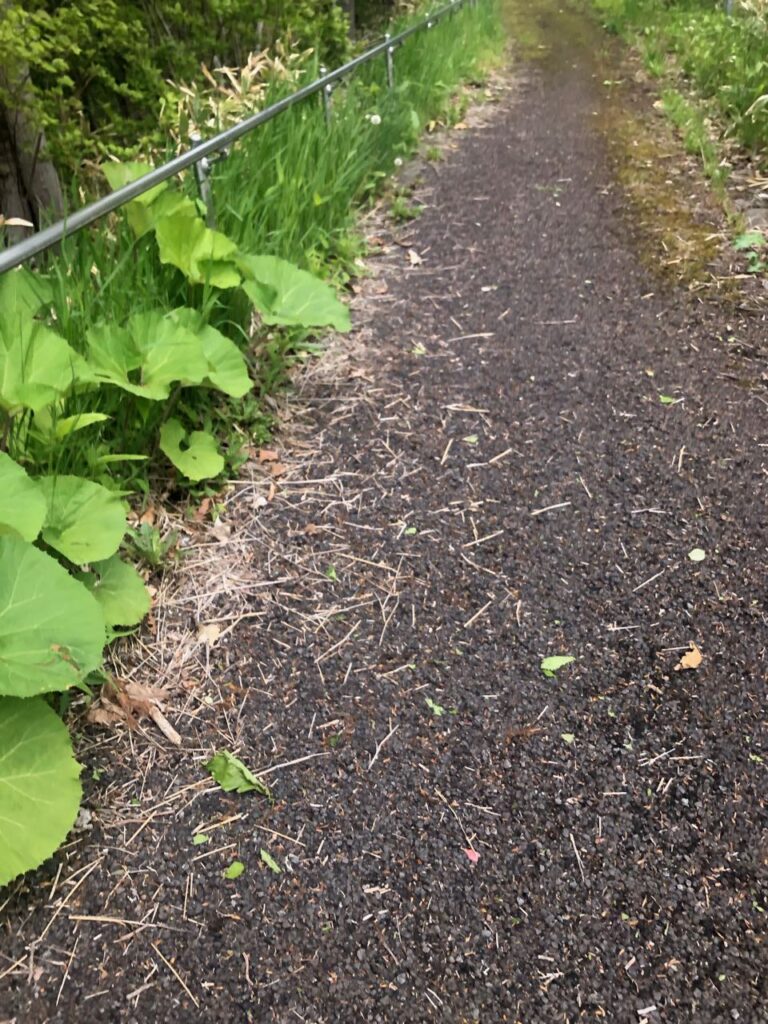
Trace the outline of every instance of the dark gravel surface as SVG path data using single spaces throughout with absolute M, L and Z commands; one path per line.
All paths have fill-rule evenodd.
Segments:
M 766 616 L 766 401 L 761 374 L 762 322 L 665 290 L 640 266 L 594 118 L 600 84 L 575 52 L 530 69 L 485 126 L 468 131 L 431 180 L 424 213 L 380 259 L 382 293 L 369 332 L 361 402 L 317 395 L 314 434 L 318 450 L 298 497 L 261 514 L 289 569 L 271 564 L 269 574 L 296 573 L 287 599 L 264 593 L 258 626 L 243 625 L 213 656 L 214 699 L 193 718 L 177 722 L 201 758 L 212 747 L 235 749 L 253 767 L 324 754 L 272 774 L 275 801 L 185 787 L 201 777 L 189 754 L 140 755 L 141 791 L 122 767 L 123 818 L 111 831 L 94 786 L 95 846 L 73 851 L 64 873 L 68 900 L 56 917 L 31 899 L 49 888 L 57 866 L 39 873 L 2 909 L 2 955 L 24 963 L 0 980 L 0 1015 L 17 1021 L 414 1022 L 766 1022 Z M 539 661 L 557 653 L 575 658 L 553 678 L 544 677 Z M 704 657 L 696 669 L 674 669 L 693 640 Z M 192 830 L 221 822 L 207 846 L 192 846 Z M 237 857 L 246 865 L 241 878 L 226 881 L 221 871 Z M 283 870 L 277 875 L 260 858 L 263 847 Z

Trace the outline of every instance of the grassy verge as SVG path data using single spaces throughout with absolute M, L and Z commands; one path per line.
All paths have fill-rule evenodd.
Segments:
M 0 275 L 0 821 L 0 887 L 43 862 L 65 838 L 75 820 L 82 791 L 70 735 L 51 705 L 64 709 L 72 693 L 108 684 L 119 701 L 120 685 L 103 671 L 104 645 L 140 624 L 151 607 L 145 577 L 129 561 L 138 557 L 155 570 L 173 543 L 148 522 L 129 531 L 125 496 L 151 493 L 180 498 L 191 492 L 214 494 L 268 427 L 260 399 L 280 384 L 292 357 L 312 347 L 311 337 L 328 328 L 350 330 L 349 312 L 335 291 L 351 275 L 362 244 L 355 232 L 355 210 L 378 192 L 431 120 L 459 120 L 464 101 L 453 99 L 461 81 L 479 77 L 483 61 L 501 45 L 495 0 L 486 0 L 409 39 L 396 56 L 397 87 L 388 89 L 383 62 L 364 69 L 336 90 L 330 121 L 315 97 L 254 133 L 215 168 L 213 210 L 199 203 L 192 178 L 158 186 L 94 229 L 69 238 L 37 267 Z M 145 172 L 148 167 L 111 164 L 102 169 L 113 188 Z M 287 86 L 284 80 L 267 90 L 266 103 Z M 51 798 L 50 778 L 57 778 L 56 796 Z
M 395 89 L 387 89 L 384 58 L 364 67 L 334 90 L 332 121 L 327 125 L 319 95 L 288 111 L 242 140 L 227 157 L 214 165 L 212 188 L 218 229 L 245 251 L 277 255 L 342 286 L 353 273 L 362 244 L 354 229 L 358 209 L 382 191 L 398 163 L 414 151 L 418 139 L 429 123 L 460 121 L 463 108 L 457 89 L 461 82 L 481 81 L 486 68 L 501 53 L 502 40 L 495 0 L 485 0 L 476 7 L 466 7 L 430 30 L 411 37 L 395 54 Z M 248 351 L 253 309 L 238 289 L 223 291 L 190 284 L 176 269 L 161 262 L 155 247 L 135 238 L 121 213 L 106 225 L 68 240 L 49 265 L 54 283 L 53 314 L 59 330 L 74 349 L 83 353 L 82 340 L 91 325 L 106 319 L 121 325 L 136 311 L 192 306 L 202 310 L 207 321 Z M 112 389 L 101 389 L 98 395 L 71 393 L 59 413 L 65 417 L 87 410 L 110 417 L 81 436 L 78 444 L 37 450 L 35 458 L 47 472 L 75 472 L 119 479 L 120 485 L 146 490 L 151 463 L 99 461 L 111 454 L 156 454 L 155 434 L 166 409 L 147 412 Z M 238 465 L 240 449 L 253 433 L 261 440 L 268 425 L 257 395 L 278 385 L 296 350 L 306 346 L 306 331 L 280 330 L 258 348 L 259 358 L 249 357 L 256 390 L 243 401 L 223 403 L 209 394 L 181 394 L 190 427 L 218 427 L 229 472 Z M 287 86 L 277 83 L 264 98 L 265 105 L 281 96 Z M 188 195 L 197 195 L 191 173 L 182 185 Z M 303 72 L 307 81 L 318 71 L 312 63 Z
M 713 4 L 704 0 L 685 0 L 669 4 L 661 0 L 591 0 L 607 28 L 618 33 L 640 51 L 646 70 L 655 79 L 674 74 L 685 83 L 697 102 L 681 95 L 665 97 L 665 106 L 673 121 L 683 130 L 687 147 L 701 152 L 707 173 L 715 180 L 723 177 L 716 165 L 715 140 L 705 141 L 707 115 L 713 116 L 722 127 L 722 133 L 753 153 L 762 155 L 768 142 L 768 113 L 766 109 L 766 34 L 768 30 L 768 8 L 758 3 L 736 5 L 733 15 L 728 15 L 722 3 Z

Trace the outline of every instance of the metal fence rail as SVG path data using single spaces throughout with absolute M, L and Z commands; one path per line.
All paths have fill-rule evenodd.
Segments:
M 448 4 L 394 36 L 389 36 L 343 65 L 327 73 L 288 96 L 230 128 L 198 144 L 161 166 L 14 245 L 0 251 L 0 274 L 20 265 L 158 185 L 192 166 L 199 165 L 211 155 L 225 150 L 234 142 L 310 96 L 321 93 L 327 103 L 334 85 L 363 65 L 383 55 L 386 60 L 388 85 L 394 86 L 394 56 L 396 49 L 410 37 L 433 26 L 465 5 L 476 6 L 478 0 L 453 0 Z

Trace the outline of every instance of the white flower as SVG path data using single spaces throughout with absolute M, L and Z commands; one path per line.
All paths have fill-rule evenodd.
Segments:
M 399 168 L 403 165 L 403 161 L 401 157 L 396 157 L 394 161 L 394 165 Z
M 372 114 L 370 117 L 370 123 L 375 126 L 380 125 L 382 120 L 380 114 Z

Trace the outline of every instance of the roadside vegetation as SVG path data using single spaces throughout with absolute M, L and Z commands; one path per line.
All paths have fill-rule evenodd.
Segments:
M 677 0 L 671 4 L 660 0 L 592 0 L 604 24 L 639 50 L 647 73 L 665 85 L 662 101 L 666 112 L 681 131 L 688 150 L 700 154 L 706 173 L 717 184 L 721 184 L 727 171 L 717 160 L 717 136 L 731 139 L 762 160 L 768 144 L 768 77 L 766 73 L 766 34 L 768 30 L 768 5 L 760 0 L 736 2 L 730 15 L 723 4 L 704 0 Z
M 479 81 L 489 56 L 499 49 L 501 36 L 495 4 L 488 0 L 412 37 L 396 54 L 396 88 L 388 90 L 383 59 L 335 89 L 330 120 L 316 96 L 254 132 L 213 167 L 211 208 L 202 205 L 192 174 L 154 189 L 102 223 L 67 240 L 35 268 L 10 271 L 0 277 L 0 815 L 0 886 L 40 863 L 63 841 L 76 817 L 81 791 L 71 740 L 60 717 L 74 692 L 90 697 L 98 685 L 112 685 L 103 663 L 105 644 L 141 623 L 150 606 L 145 572 L 162 561 L 165 540 L 150 527 L 128 530 L 127 509 L 159 491 L 178 500 L 216 494 L 270 428 L 261 399 L 283 383 L 291 363 L 317 350 L 313 338 L 326 329 L 349 330 L 349 313 L 338 293 L 355 270 L 363 245 L 355 231 L 355 210 L 376 196 L 428 126 L 460 120 L 464 106 L 456 87 L 463 81 Z M 174 133 L 179 142 L 193 129 L 206 135 L 289 92 L 318 72 L 318 55 L 287 58 L 277 53 L 258 56 L 237 72 L 225 69 L 208 89 L 187 88 L 176 91 Z M 112 189 L 147 171 L 150 161 L 102 162 L 99 172 Z M 146 553 L 144 572 L 130 561 Z

